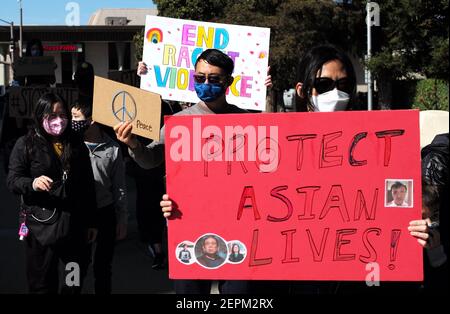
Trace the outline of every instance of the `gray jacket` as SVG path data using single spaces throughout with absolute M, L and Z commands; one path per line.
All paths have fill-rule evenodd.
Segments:
M 120 146 L 107 135 L 103 133 L 104 143 L 100 143 L 97 147 L 93 149 L 88 145 L 91 143 L 85 142 L 85 143 L 89 150 L 91 163 L 95 181 L 97 207 L 102 208 L 110 205 L 114 206 L 116 212 L 117 222 L 126 224 L 128 217 L 127 198 L 125 178 L 125 171 L 123 159 Z

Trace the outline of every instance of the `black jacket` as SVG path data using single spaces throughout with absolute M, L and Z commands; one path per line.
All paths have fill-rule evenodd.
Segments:
M 72 149 L 72 155 L 67 167 L 64 167 L 60 159 L 55 152 L 51 143 L 40 135 L 28 134 L 18 139 L 10 156 L 9 171 L 6 184 L 11 192 L 23 196 L 25 204 L 48 208 L 57 208 L 63 211 L 70 212 L 73 221 L 80 227 L 95 227 L 97 223 L 95 190 L 94 179 L 88 152 L 83 142 L 75 138 L 71 141 Z M 33 180 L 43 175 L 50 177 L 54 182 L 51 192 L 35 192 L 32 186 Z M 68 174 L 64 189 L 65 197 L 55 191 L 61 185 L 64 168 L 68 168 Z M 26 140 L 32 137 L 32 141 Z
M 423 148 L 421 152 L 422 160 L 422 174 L 424 183 L 438 187 L 440 206 L 439 208 L 441 240 L 445 246 L 447 253 L 449 246 L 449 237 L 448 233 L 449 229 L 449 216 L 450 204 L 449 199 L 450 195 L 449 184 L 449 164 L 450 160 L 449 143 L 449 133 L 437 135 L 433 140 L 432 143 Z
M 447 256 L 447 262 L 440 267 L 435 269 L 428 266 L 428 260 L 425 258 L 425 285 L 431 293 L 436 292 L 440 294 L 448 293 L 449 289 L 448 268 L 448 258 L 450 257 L 449 240 L 450 219 L 449 216 L 450 207 L 449 170 L 449 133 L 437 135 L 433 140 L 432 143 L 423 148 L 421 152 L 422 160 L 422 175 L 423 183 L 437 187 L 439 195 L 439 217 L 440 227 L 439 227 L 441 243 Z

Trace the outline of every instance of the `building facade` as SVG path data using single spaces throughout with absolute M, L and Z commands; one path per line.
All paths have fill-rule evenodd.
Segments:
M 43 42 L 45 56 L 53 56 L 57 67 L 55 72 L 57 84 L 70 84 L 78 63 L 84 61 L 92 64 L 97 76 L 108 77 L 110 72 L 131 70 L 136 68 L 135 52 L 133 37 L 145 28 L 145 16 L 150 15 L 156 15 L 157 11 L 153 9 L 103 9 L 93 13 L 87 26 L 23 26 L 23 47 L 26 47 L 27 42 L 34 39 L 39 39 Z M 0 27 L 0 61 L 10 62 L 10 27 Z M 0 63 L 0 86 L 9 84 L 11 80 L 11 73 L 8 65 Z M 19 28 L 17 25 L 14 30 L 16 39 L 19 38 Z M 16 55 L 20 54 L 16 50 Z

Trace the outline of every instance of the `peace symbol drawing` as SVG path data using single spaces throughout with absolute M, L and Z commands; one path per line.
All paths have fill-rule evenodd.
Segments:
M 136 118 L 137 114 L 137 108 L 136 103 L 134 99 L 131 94 L 125 91 L 119 91 L 113 96 L 112 101 L 112 111 L 116 119 L 121 122 L 132 121 Z

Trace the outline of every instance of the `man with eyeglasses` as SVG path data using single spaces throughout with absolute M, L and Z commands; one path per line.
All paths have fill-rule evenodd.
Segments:
M 175 115 L 200 115 L 215 114 L 238 113 L 247 113 L 248 111 L 228 103 L 226 99 L 226 90 L 233 83 L 234 79 L 232 75 L 234 68 L 234 62 L 230 57 L 219 50 L 215 49 L 208 49 L 203 52 L 196 61 L 194 78 L 195 84 L 195 90 L 200 100 L 196 105 L 183 110 Z M 160 141 L 152 143 L 146 146 L 142 145 L 132 133 L 132 126 L 131 122 L 119 123 L 114 128 L 118 139 L 129 147 L 129 154 L 143 169 L 150 169 L 156 167 L 162 163 L 164 159 L 165 127 L 162 127 L 160 133 Z M 175 280 L 175 289 L 177 294 L 209 294 L 210 292 L 212 281 L 208 280 Z M 220 293 L 237 294 L 248 293 L 248 281 L 221 281 L 219 284 Z M 271 85 L 270 75 L 266 80 L 266 87 Z

